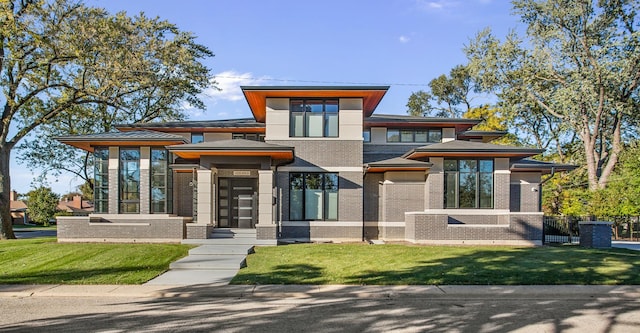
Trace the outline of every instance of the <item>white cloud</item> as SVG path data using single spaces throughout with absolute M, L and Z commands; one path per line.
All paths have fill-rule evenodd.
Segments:
M 408 43 L 410 40 L 410 38 L 406 36 L 403 35 L 399 37 L 399 41 L 402 43 Z
M 419 0 L 417 1 L 418 7 L 419 7 L 425 10 L 430 11 L 438 11 L 447 9 L 453 7 L 457 6 L 459 3 L 459 1 L 455 0 Z
M 240 73 L 232 70 L 230 71 L 225 71 L 214 75 L 215 86 L 219 89 L 209 88 L 204 91 L 204 95 L 209 100 L 215 103 L 217 101 L 231 101 L 233 102 L 245 99 L 239 86 L 248 85 L 260 85 L 265 83 L 263 81 L 270 79 L 265 76 L 258 78 L 254 78 L 252 73 Z

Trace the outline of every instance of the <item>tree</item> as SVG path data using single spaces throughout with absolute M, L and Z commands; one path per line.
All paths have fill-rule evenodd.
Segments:
M 57 207 L 59 200 L 58 195 L 53 192 L 50 187 L 40 186 L 27 193 L 27 212 L 31 220 L 37 223 L 48 227 L 50 221 L 54 216 L 57 211 Z
M 407 104 L 408 113 L 415 116 L 455 117 L 459 117 L 462 113 L 471 109 L 470 93 L 474 90 L 467 66 L 460 65 L 455 67 L 450 71 L 449 76 L 443 74 L 429 82 L 430 92 L 420 91 L 412 93 Z M 466 108 L 464 110 L 460 109 L 460 105 Z
M 143 122 L 158 119 L 173 119 L 181 117 L 179 105 L 187 103 L 195 107 L 204 107 L 197 95 L 209 85 L 210 70 L 200 63 L 201 59 L 213 55 L 207 48 L 196 43 L 192 34 L 179 31 L 173 24 L 157 19 L 150 19 L 142 15 L 131 18 L 124 14 L 110 15 L 103 9 L 89 7 L 71 0 L 38 1 L 34 0 L 15 0 L 0 2 L 0 79 L 3 95 L 2 120 L 0 124 L 0 201 L 1 239 L 14 238 L 9 211 L 10 172 L 9 161 L 13 148 L 30 134 L 44 135 L 45 140 L 50 134 L 81 134 L 101 130 L 113 130 L 113 123 L 123 121 Z M 62 156 L 70 156 L 63 161 L 77 161 L 77 153 L 59 150 L 42 144 L 41 137 L 24 145 L 36 162 L 40 158 L 60 162 Z M 89 156 L 84 156 L 82 161 L 89 160 Z
M 618 161 L 625 139 L 635 132 L 638 117 L 640 74 L 640 34 L 637 30 L 640 4 L 637 0 L 616 0 L 602 1 L 580 0 L 552 0 L 548 1 L 518 0 L 513 2 L 515 11 L 528 26 L 525 40 L 512 31 L 502 43 L 487 30 L 480 32 L 465 49 L 469 60 L 469 72 L 481 89 L 496 93 L 502 109 L 520 122 L 540 141 L 546 141 L 561 156 L 567 153 L 564 149 L 574 147 L 579 142 L 587 171 L 588 184 L 591 190 L 605 187 Z

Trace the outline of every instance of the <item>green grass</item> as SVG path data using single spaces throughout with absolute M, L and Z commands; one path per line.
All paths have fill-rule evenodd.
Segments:
M 587 249 L 576 246 L 541 247 L 453 246 L 364 245 L 358 244 L 299 244 L 286 246 L 256 248 L 256 253 L 248 257 L 248 267 L 241 270 L 233 280 L 232 284 L 344 284 L 367 285 L 458 285 L 462 284 L 481 285 L 592 284 L 614 285 L 621 284 L 640 284 L 640 252 L 621 249 Z
M 141 284 L 155 277 L 168 269 L 169 264 L 173 261 L 186 255 L 190 246 L 175 244 L 133 244 L 57 243 L 54 237 L 47 238 L 12 240 L 0 241 L 0 284 Z

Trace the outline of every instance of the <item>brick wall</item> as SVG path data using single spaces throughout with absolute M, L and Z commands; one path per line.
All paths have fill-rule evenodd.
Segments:
M 450 216 L 445 214 L 414 213 L 416 214 L 407 214 L 405 225 L 405 236 L 406 240 L 417 243 L 466 243 L 513 244 L 542 244 L 542 214 L 509 214 L 497 215 L 496 220 L 506 220 L 509 224 L 479 224 L 475 223 L 483 218 L 482 215 L 466 215 L 474 224 L 449 224 Z
M 190 220 L 187 218 L 156 214 L 151 215 L 136 215 L 99 217 L 95 216 L 89 217 L 57 217 L 57 236 L 59 242 L 179 242 L 186 236 L 186 230 L 185 223 Z
M 269 143 L 287 146 L 293 146 L 295 149 L 295 160 L 292 164 L 288 164 L 287 167 L 307 167 L 311 166 L 328 167 L 354 167 L 352 166 L 362 167 L 363 156 L 362 147 L 362 141 L 336 140 L 270 140 Z

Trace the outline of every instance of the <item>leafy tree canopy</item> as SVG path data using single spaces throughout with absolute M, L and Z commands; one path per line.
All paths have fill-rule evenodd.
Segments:
M 181 105 L 188 104 L 194 107 L 205 107 L 197 95 L 210 85 L 210 70 L 201 63 L 201 59 L 212 56 L 211 50 L 197 43 L 194 35 L 179 30 L 175 25 L 157 18 L 148 18 L 142 14 L 132 17 L 122 13 L 111 15 L 103 9 L 89 7 L 73 0 L 14 0 L 0 2 L 0 86 L 2 90 L 2 120 L 0 124 L 0 219 L 2 223 L 0 238 L 14 238 L 9 211 L 10 172 L 9 163 L 11 152 L 18 143 L 23 142 L 23 159 L 33 166 L 73 171 L 88 180 L 89 176 L 83 169 L 89 158 L 49 140 L 51 135 L 78 134 L 113 131 L 113 124 L 184 118 Z
M 50 187 L 40 186 L 27 193 L 27 213 L 30 219 L 36 223 L 48 226 L 51 219 L 53 219 L 56 212 L 59 199 L 58 195 L 53 192 Z

